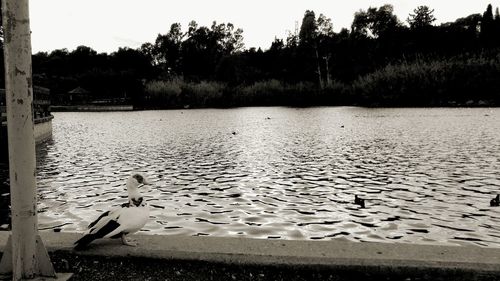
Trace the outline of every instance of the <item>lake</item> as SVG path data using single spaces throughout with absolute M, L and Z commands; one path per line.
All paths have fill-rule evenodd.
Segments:
M 489 202 L 500 190 L 500 109 L 480 108 L 410 108 L 376 109 L 347 107 L 289 108 L 288 107 L 182 110 L 93 113 L 88 112 L 54 113 L 53 140 L 38 148 L 39 223 L 41 230 L 84 231 L 89 222 L 109 207 L 126 201 L 125 181 L 132 171 L 143 171 L 153 184 L 144 195 L 152 206 L 151 218 L 142 233 L 174 235 L 238 236 L 273 239 L 343 239 L 354 241 L 396 242 L 447 245 L 469 244 L 500 247 L 500 208 L 489 207 Z M 366 209 L 354 204 L 354 194 L 366 199 Z

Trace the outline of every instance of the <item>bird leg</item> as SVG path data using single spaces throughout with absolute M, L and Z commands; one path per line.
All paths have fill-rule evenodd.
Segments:
M 134 247 L 137 246 L 137 243 L 136 243 L 132 241 L 128 241 L 126 237 L 126 234 L 122 234 L 121 239 L 121 240 L 124 246 L 125 245 Z

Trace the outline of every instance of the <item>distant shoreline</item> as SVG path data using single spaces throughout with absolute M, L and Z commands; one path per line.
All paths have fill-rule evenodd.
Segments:
M 178 110 L 201 109 L 230 109 L 244 107 L 282 107 L 303 108 L 326 107 L 359 107 L 376 109 L 377 108 L 499 108 L 500 106 L 492 104 L 479 103 L 476 102 L 472 103 L 461 104 L 433 105 L 427 105 L 429 106 L 421 105 L 381 105 L 377 104 L 367 105 L 352 104 L 336 105 L 307 105 L 303 106 L 293 105 L 266 105 L 228 106 L 224 107 L 220 106 L 200 107 L 191 107 L 187 108 L 182 106 L 176 107 L 139 107 L 132 105 L 112 105 L 108 106 L 102 105 L 98 106 L 92 105 L 55 105 L 51 107 L 51 112 L 122 112 L 131 111 L 154 110 Z
M 97 112 L 120 111 L 133 111 L 135 106 L 131 105 L 54 105 L 52 106 L 51 107 L 51 111 L 54 112 L 67 112 L 71 111 L 71 112 L 75 111 L 82 112 Z

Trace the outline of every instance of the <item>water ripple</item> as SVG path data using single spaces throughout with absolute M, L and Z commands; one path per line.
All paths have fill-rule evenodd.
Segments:
M 133 171 L 143 171 L 155 185 L 144 194 L 151 205 L 151 218 L 143 233 L 164 234 L 235 236 L 275 239 L 345 239 L 353 241 L 391 241 L 447 245 L 468 243 L 483 246 L 500 246 L 500 208 L 489 208 L 489 201 L 500 189 L 500 109 L 370 109 L 341 107 L 300 109 L 286 108 L 256 108 L 94 113 L 54 113 L 54 139 L 37 151 L 40 222 L 40 229 L 61 229 L 65 231 L 82 231 L 99 212 L 125 201 L 124 180 Z M 354 204 L 354 194 L 365 199 L 366 209 Z

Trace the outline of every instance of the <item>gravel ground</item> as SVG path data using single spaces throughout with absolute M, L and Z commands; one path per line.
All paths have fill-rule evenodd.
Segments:
M 370 267 L 341 267 L 333 268 L 321 267 L 273 266 L 237 265 L 203 262 L 160 260 L 130 257 L 112 258 L 82 255 L 65 252 L 55 252 L 50 255 L 57 272 L 70 272 L 74 273 L 72 280 L 109 280 L 146 280 L 150 281 L 157 280 L 167 281 L 180 280 L 184 281 L 193 280 L 219 280 L 223 281 L 248 280 L 284 280 L 288 281 L 303 280 L 364 280 L 398 280 L 402 281 L 423 280 L 500 280 L 500 276 L 487 273 L 472 272 L 461 270 L 449 270 L 433 269 L 429 270 Z

